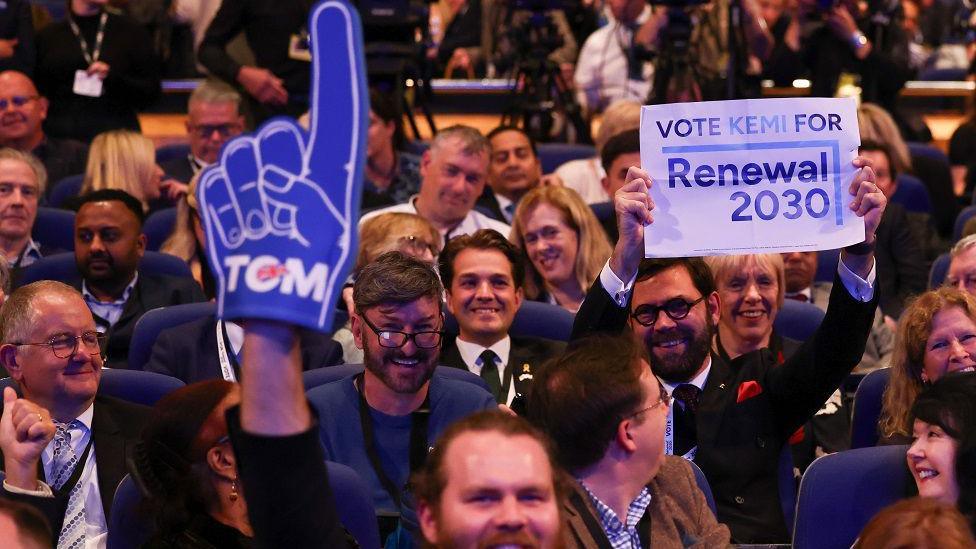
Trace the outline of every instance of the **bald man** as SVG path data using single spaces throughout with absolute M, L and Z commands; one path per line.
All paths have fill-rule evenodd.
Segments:
M 88 150 L 86 145 L 75 140 L 51 138 L 45 135 L 42 125 L 47 116 L 49 101 L 40 95 L 32 80 L 26 75 L 17 71 L 10 70 L 0 72 L 0 145 L 31 153 L 43 162 L 48 175 L 47 193 L 62 179 L 67 176 L 84 173 Z

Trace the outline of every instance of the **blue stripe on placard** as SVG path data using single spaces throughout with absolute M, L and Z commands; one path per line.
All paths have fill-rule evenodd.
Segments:
M 843 225 L 843 199 L 842 184 L 840 177 L 839 141 L 835 140 L 814 140 L 810 141 L 772 142 L 696 145 L 680 146 L 670 146 L 662 147 L 661 151 L 663 154 L 731 151 L 812 148 L 830 148 L 832 156 L 834 178 L 835 222 L 838 226 Z

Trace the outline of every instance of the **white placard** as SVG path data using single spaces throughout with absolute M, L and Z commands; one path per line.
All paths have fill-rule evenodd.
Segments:
M 848 193 L 855 170 L 852 163 L 860 143 L 854 99 L 806 98 L 738 100 L 643 106 L 641 120 L 641 163 L 654 181 L 650 193 L 655 203 L 654 222 L 645 232 L 645 256 L 650 257 L 672 257 L 824 250 L 858 243 L 864 240 L 864 222 L 848 208 L 853 196 Z

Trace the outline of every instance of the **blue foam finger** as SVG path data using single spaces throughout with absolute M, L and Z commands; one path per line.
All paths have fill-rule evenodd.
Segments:
M 345 1 L 329 0 L 314 6 L 309 19 L 311 50 L 313 54 L 310 129 L 308 133 L 290 119 L 271 119 L 253 135 L 242 135 L 226 144 L 218 166 L 203 176 L 197 192 L 207 237 L 207 255 L 218 282 L 217 313 L 221 318 L 260 318 L 284 321 L 323 331 L 331 327 L 335 301 L 355 254 L 357 221 L 365 152 L 368 104 L 360 24 L 355 10 Z M 255 224 L 254 212 L 260 212 L 260 224 Z

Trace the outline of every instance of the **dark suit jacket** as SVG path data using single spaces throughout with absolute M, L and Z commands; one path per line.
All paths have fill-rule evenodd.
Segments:
M 498 221 L 508 224 L 511 224 L 505 217 L 492 189 L 486 184 L 475 205 L 482 213 Z
M 926 291 L 929 269 L 922 246 L 912 231 L 906 210 L 900 204 L 890 203 L 886 208 L 876 232 L 877 239 L 875 255 L 877 262 L 877 286 L 881 297 L 880 308 L 884 314 L 897 319 L 903 311 L 907 297 Z
M 92 425 L 93 451 L 96 457 L 96 467 L 99 489 L 106 520 L 110 515 L 112 501 L 117 487 L 126 473 L 126 460 L 131 457 L 133 449 L 149 416 L 150 408 L 110 397 L 100 395 L 95 398 Z M 39 510 L 49 519 L 55 538 L 60 530 L 63 519 L 63 509 L 59 512 L 54 498 L 42 498 L 9 493 L 0 486 L 0 497 L 26 502 Z M 2 463 L 2 453 L 0 453 L 0 463 Z
M 711 368 L 703 390 L 696 417 L 697 423 L 698 448 L 695 460 L 708 479 L 715 497 L 719 520 L 728 525 L 737 543 L 777 543 L 789 541 L 779 501 L 777 473 L 780 453 L 790 436 L 812 417 L 860 360 L 872 322 L 879 292 L 876 288 L 874 301 L 863 304 L 852 298 L 839 280 L 835 281 L 826 315 L 818 331 L 780 366 L 767 348 L 745 354 L 728 363 L 713 353 Z M 573 331 L 574 339 L 596 331 L 619 333 L 626 327 L 628 309 L 618 307 L 598 281 L 590 289 L 577 315 Z M 739 402 L 737 393 L 746 381 L 759 384 L 760 393 Z
M 511 342 L 511 347 L 508 365 L 514 368 L 512 378 L 516 393 L 527 397 L 532 380 L 532 376 L 545 361 L 562 353 L 565 349 L 565 343 L 540 338 L 524 337 L 512 337 Z M 469 369 L 461 357 L 456 344 L 455 337 L 449 337 L 444 340 L 441 347 L 440 364 L 466 370 Z M 526 378 L 525 374 L 529 374 Z
M 214 316 L 209 316 L 161 331 L 154 345 L 149 362 L 145 365 L 144 370 L 173 376 L 188 384 L 199 381 L 222 378 L 217 350 L 216 321 Z M 342 363 L 342 347 L 327 335 L 309 330 L 300 330 L 302 365 L 303 371 Z
M 167 176 L 183 183 L 188 183 L 194 174 L 193 167 L 190 163 L 189 158 L 185 156 L 170 159 L 159 164 Z
M 650 520 L 650 548 L 691 547 L 705 549 L 728 546 L 730 536 L 728 526 L 718 523 L 696 481 L 690 466 L 681 457 L 665 456 L 658 473 L 647 485 L 653 496 L 647 510 Z M 569 500 L 562 502 L 568 525 L 567 546 L 583 549 L 609 547 L 606 537 L 598 538 L 592 534 L 586 524 L 587 520 L 599 522 L 598 514 L 587 493 L 578 483 L 573 482 Z
M 125 304 L 120 319 L 110 328 L 106 354 L 106 367 L 126 369 L 130 341 L 137 321 L 146 311 L 160 307 L 205 301 L 205 297 L 200 287 L 193 279 L 162 275 L 155 275 L 140 273 L 133 291 Z M 71 281 L 71 285 L 80 291 L 81 287 L 81 278 Z

